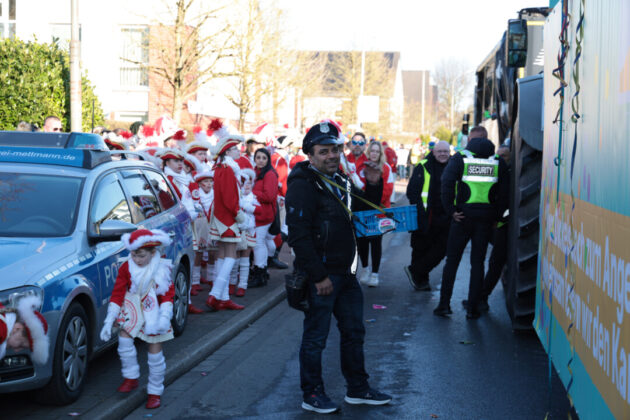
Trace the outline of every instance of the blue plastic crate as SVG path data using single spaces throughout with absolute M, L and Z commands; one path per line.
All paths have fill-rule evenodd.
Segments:
M 417 208 L 415 205 L 405 206 L 384 209 L 389 215 L 385 215 L 377 210 L 371 210 L 352 213 L 359 219 L 354 221 L 355 225 L 357 237 L 373 236 L 380 235 L 384 233 L 379 227 L 380 221 L 386 218 L 390 218 L 394 220 L 395 226 L 394 230 L 387 230 L 385 231 L 400 232 L 415 231 L 418 227 Z

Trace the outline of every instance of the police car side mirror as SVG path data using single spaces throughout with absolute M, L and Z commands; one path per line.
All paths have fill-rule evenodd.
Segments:
M 120 240 L 121 236 L 126 233 L 130 233 L 137 230 L 137 226 L 133 224 L 120 220 L 106 220 L 97 227 L 94 228 L 94 232 L 89 233 L 89 239 L 95 243 L 97 242 L 114 241 Z

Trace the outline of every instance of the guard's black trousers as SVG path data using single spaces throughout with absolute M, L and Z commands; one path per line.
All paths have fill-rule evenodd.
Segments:
M 480 299 L 487 300 L 497 284 L 507 260 L 508 234 L 508 225 L 506 224 L 501 227 L 496 228 L 493 233 L 493 246 L 489 260 L 488 270 L 487 270 L 483 284 L 483 291 Z
M 446 253 L 449 230 L 449 225 L 440 225 L 432 224 L 426 233 L 422 233 L 415 231 L 411 233 L 411 241 L 412 255 L 411 259 L 410 270 L 415 280 L 420 283 L 429 282 L 429 274 L 442 260 Z
M 446 256 L 446 261 L 443 272 L 440 299 L 440 306 L 444 307 L 449 306 L 458 267 L 469 239 L 471 242 L 471 249 L 470 262 L 471 266 L 468 298 L 469 310 L 475 310 L 483 289 L 484 269 L 484 263 L 492 228 L 492 220 L 480 219 L 467 217 L 461 222 L 452 221 L 449 233 Z

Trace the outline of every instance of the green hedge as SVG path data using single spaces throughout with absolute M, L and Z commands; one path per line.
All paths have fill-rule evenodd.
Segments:
M 0 130 L 14 130 L 20 121 L 35 123 L 41 128 L 46 117 L 52 115 L 60 117 L 65 130 L 69 132 L 70 124 L 69 88 L 70 76 L 68 53 L 59 48 L 56 42 L 46 44 L 22 41 L 18 39 L 2 39 L 0 43 Z M 83 131 L 90 131 L 92 122 L 92 100 L 94 99 L 94 116 L 96 125 L 103 123 L 104 117 L 100 102 L 96 96 L 93 87 L 87 78 L 83 75 L 82 82 L 83 117 L 82 122 Z

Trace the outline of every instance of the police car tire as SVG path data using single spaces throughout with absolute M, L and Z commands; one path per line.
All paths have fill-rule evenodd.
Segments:
M 89 359 L 91 348 L 91 340 L 92 334 L 86 313 L 82 305 L 75 301 L 68 308 L 62 320 L 51 356 L 52 368 L 52 376 L 50 382 L 41 390 L 35 391 L 36 398 L 42 403 L 61 406 L 69 404 L 77 400 L 83 391 L 88 373 Z M 81 376 L 78 385 L 71 389 L 68 387 L 64 378 L 63 366 L 64 354 L 64 341 L 72 321 L 84 327 L 86 331 L 85 338 L 85 344 L 87 347 L 86 362 Z
M 173 309 L 173 317 L 171 321 L 174 335 L 178 336 L 182 334 L 186 326 L 188 314 L 188 291 L 190 287 L 190 276 L 189 278 L 187 267 L 181 263 L 178 266 L 174 280 L 175 284 L 175 293 Z M 186 293 L 182 294 L 185 289 Z

